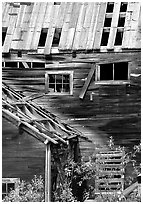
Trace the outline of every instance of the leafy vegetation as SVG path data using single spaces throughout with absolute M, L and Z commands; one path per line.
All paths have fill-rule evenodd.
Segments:
M 53 196 L 53 201 L 58 202 L 68 202 L 83 201 L 88 199 L 92 199 L 97 202 L 141 202 L 141 196 L 139 195 L 137 190 L 134 191 L 126 197 L 116 193 L 116 192 L 111 195 L 107 194 L 100 194 L 95 196 L 95 186 L 96 164 L 95 160 L 96 158 L 94 153 L 87 163 L 82 159 L 80 163 L 76 163 L 71 159 L 67 160 L 67 161 L 62 172 L 64 172 L 64 182 L 60 183 L 59 184 L 54 192 L 52 192 Z M 38 179 L 35 175 L 31 182 L 27 183 L 24 181 L 20 182 L 17 189 L 10 192 L 9 195 L 5 197 L 3 201 L 6 202 L 44 202 L 44 182 L 41 176 Z M 124 157 L 125 167 L 128 167 L 129 164 L 132 165 L 134 171 L 133 171 L 131 175 L 125 177 L 125 185 L 126 187 L 130 185 L 134 182 L 135 178 L 141 171 L 140 165 L 137 161 L 137 157 L 140 157 L 141 149 L 141 145 L 135 145 L 132 152 L 127 152 Z M 114 143 L 112 138 L 110 138 L 108 146 L 110 149 L 115 148 Z M 117 149 L 125 149 L 122 147 L 117 147 Z

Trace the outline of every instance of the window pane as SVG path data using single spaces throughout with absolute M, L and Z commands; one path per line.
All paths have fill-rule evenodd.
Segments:
M 52 47 L 58 47 L 59 45 L 60 40 L 61 32 L 62 29 L 60 28 L 56 28 L 55 31 L 52 44 Z
M 100 65 L 100 80 L 113 80 L 113 64 L 106 64 L 104 65 Z
M 128 78 L 128 63 L 126 62 L 122 62 L 120 63 L 115 63 L 114 66 L 114 79 L 117 80 L 127 80 Z
M 42 29 L 41 32 L 38 46 L 40 47 L 44 47 L 46 42 L 47 35 L 48 29 Z
M 55 75 L 49 74 L 49 85 L 51 83 L 55 83 Z
M 45 63 L 39 62 L 33 62 L 33 68 L 44 68 L 45 67 Z
M 69 83 L 69 80 L 70 76 L 68 75 L 63 75 L 63 83 Z
M 127 10 L 127 3 L 126 2 L 122 2 L 120 8 L 120 12 L 126 12 Z
M 105 18 L 104 25 L 104 27 L 110 27 L 111 25 L 112 18 Z
M 56 76 L 56 83 L 58 83 L 62 84 L 62 75 L 58 74 Z
M 70 88 L 69 84 L 63 84 L 63 92 L 70 92 Z
M 15 185 L 14 183 L 8 183 L 7 186 L 8 193 L 12 190 L 14 189 Z
M 6 183 L 2 183 L 2 193 L 6 193 Z
M 55 84 L 49 84 L 49 91 L 51 92 L 55 92 Z
M 125 17 L 119 17 L 118 23 L 118 27 L 124 27 L 125 21 Z
M 112 13 L 113 12 L 114 4 L 113 2 L 109 2 L 108 4 L 107 2 L 107 6 L 106 13 Z
M 62 92 L 62 84 L 56 84 L 56 92 Z
M 115 45 L 122 45 L 123 33 L 123 31 L 121 31 L 117 30 L 115 42 Z
M 101 46 L 107 46 L 109 36 L 109 32 L 106 32 L 103 30 L 101 44 Z
M 13 67 L 17 68 L 17 62 L 5 62 L 5 67 Z

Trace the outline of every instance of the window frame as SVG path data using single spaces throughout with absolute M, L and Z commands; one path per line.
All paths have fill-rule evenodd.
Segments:
M 45 72 L 45 90 L 46 94 L 51 95 L 73 95 L 73 72 L 72 70 L 68 71 L 64 71 L 60 70 L 56 71 L 57 70 L 49 71 L 51 70 Z M 49 89 L 49 75 L 51 74 L 56 75 L 60 74 L 58 75 L 69 75 L 69 90 L 70 88 L 69 92 L 61 92 L 63 93 L 59 92 L 50 92 Z
M 2 184 L 6 184 L 6 192 L 2 192 L 2 197 L 3 195 L 7 196 L 9 193 L 7 188 L 7 184 L 12 183 L 10 184 L 14 184 L 14 191 L 18 186 L 19 181 L 20 183 L 20 178 L 2 178 Z M 17 193 L 18 193 L 18 192 L 17 191 Z
M 121 61 L 119 62 L 113 62 L 103 63 L 97 64 L 97 67 L 95 71 L 95 84 L 115 85 L 130 84 L 130 62 L 128 61 Z M 115 64 L 117 63 L 128 63 L 128 75 L 126 81 L 125 79 L 121 80 L 115 80 L 114 77 L 114 64 Z M 101 80 L 100 77 L 100 66 L 103 65 L 107 65 L 105 64 L 109 65 L 107 64 L 113 64 L 113 79 L 111 80 Z

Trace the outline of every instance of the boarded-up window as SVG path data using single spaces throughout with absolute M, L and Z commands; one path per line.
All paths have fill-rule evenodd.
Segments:
M 2 47 L 4 45 L 5 37 L 6 37 L 7 29 L 8 28 L 4 27 L 2 29 Z
M 38 46 L 40 47 L 44 47 L 45 45 L 47 36 L 48 30 L 47 28 L 43 28 L 41 31 L 39 42 Z
M 55 72 L 57 71 L 52 72 L 48 71 L 46 74 L 46 87 L 47 85 L 46 90 L 47 90 L 49 94 L 72 94 L 73 88 L 73 72 L 71 71 L 59 71 Z
M 63 29 L 59 28 L 55 28 L 55 31 L 52 44 L 52 47 L 58 47 L 59 45 L 61 34 L 61 30 Z
M 15 189 L 17 187 L 18 183 L 20 180 L 19 178 L 2 178 L 2 199 L 4 199 L 4 197 L 8 195 L 9 192 L 10 194 L 10 191 Z

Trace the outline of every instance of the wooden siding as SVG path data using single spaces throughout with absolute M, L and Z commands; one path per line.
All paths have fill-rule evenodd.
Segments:
M 82 155 L 90 155 L 99 144 L 100 147 L 105 144 L 111 135 L 114 137 L 116 144 L 128 146 L 138 143 L 140 139 L 140 89 L 140 77 L 141 65 L 140 52 L 130 52 L 126 53 L 111 53 L 107 54 L 103 53 L 94 55 L 94 60 L 101 63 L 125 61 L 129 61 L 130 73 L 130 82 L 131 84 L 128 88 L 124 85 L 117 86 L 105 85 L 106 86 L 98 85 L 94 91 L 90 85 L 84 99 L 82 101 L 79 96 L 91 68 L 91 63 L 65 63 L 57 65 L 46 64 L 46 68 L 25 69 L 13 68 L 9 68 L 7 67 L 3 68 L 3 82 L 18 91 L 22 92 L 26 95 L 30 95 L 34 93 L 43 93 L 43 97 L 38 98 L 34 100 L 48 110 L 60 117 L 62 120 L 71 125 L 83 133 L 90 141 L 86 141 L 80 138 L 80 150 Z M 73 77 L 73 95 L 61 96 L 45 95 L 45 72 L 49 70 L 71 70 L 74 72 Z M 90 93 L 93 93 L 93 100 L 90 102 Z
M 46 28 L 48 29 L 48 33 L 44 50 L 43 49 L 42 53 L 47 54 L 51 54 L 52 42 L 55 28 L 62 28 L 61 36 L 59 44 L 59 51 L 74 50 L 96 50 L 101 49 L 100 43 L 101 41 L 107 2 L 63 2 L 59 5 L 55 5 L 51 2 L 44 2 L 13 3 L 7 2 L 3 4 L 2 27 L 8 27 L 7 33 L 3 47 L 3 52 L 6 53 L 12 50 L 20 50 L 33 51 L 37 52 L 41 29 Z M 141 48 L 140 42 L 141 40 L 140 23 L 140 8 L 141 6 L 139 2 L 129 2 L 127 8 L 122 46 L 119 47 L 122 49 L 137 48 Z M 113 14 L 113 18 L 111 26 L 108 45 L 107 45 L 106 49 L 115 49 L 114 43 L 117 27 L 117 23 L 120 3 L 115 3 Z

